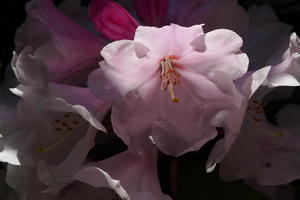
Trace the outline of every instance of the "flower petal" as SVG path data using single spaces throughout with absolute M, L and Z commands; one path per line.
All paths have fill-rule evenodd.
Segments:
M 219 29 L 204 34 L 197 37 L 192 43 L 192 45 L 197 51 L 200 47 L 203 51 L 190 53 L 183 57 L 178 59 L 178 64 L 182 66 L 186 69 L 203 74 L 208 74 L 212 73 L 216 70 L 225 72 L 228 74 L 230 74 L 233 80 L 238 78 L 245 74 L 247 70 L 249 61 L 247 55 L 241 52 L 240 49 L 243 43 L 242 38 L 232 31 L 224 29 Z M 199 40 L 196 42 L 194 41 Z
M 137 28 L 135 36 L 134 41 L 142 44 L 151 50 L 149 52 L 147 55 L 150 57 L 153 57 L 157 59 L 161 59 L 167 56 L 174 56 L 183 54 L 181 50 L 189 50 L 191 49 L 190 45 L 194 38 L 198 36 L 203 34 L 202 25 L 197 25 L 190 27 L 184 27 L 174 24 L 169 25 L 171 26 L 165 26 L 161 28 L 142 26 Z M 167 44 L 169 45 L 162 45 Z
M 295 34 L 297 33 L 293 33 L 290 38 L 289 46 L 284 53 L 280 55 L 280 53 L 275 54 L 274 56 L 270 58 L 269 62 L 272 66 L 272 68 L 268 77 L 268 85 L 273 86 L 271 87 L 282 86 L 299 86 L 300 84 L 300 42 L 299 37 Z
M 156 171 L 156 157 L 157 153 L 156 149 L 152 147 L 148 151 L 141 155 L 134 154 L 127 151 L 108 159 L 96 163 L 92 163 L 91 162 L 92 166 L 88 166 L 79 171 L 75 177 L 75 179 L 79 180 L 87 184 L 89 184 L 95 187 L 108 187 L 114 189 L 117 194 L 123 199 L 142 200 L 157 200 L 155 199 L 169 200 L 170 198 L 162 193 L 160 187 Z
M 137 50 L 134 45 L 134 42 L 123 40 L 112 43 L 108 45 L 103 49 L 101 53 L 105 60 L 106 61 L 100 63 L 101 68 L 92 72 L 89 78 L 88 84 L 91 89 L 97 97 L 103 99 L 107 100 L 111 100 L 121 95 L 123 95 L 137 87 L 148 79 L 156 73 L 159 67 L 159 62 L 154 60 L 150 60 L 145 57 L 139 58 L 135 51 Z

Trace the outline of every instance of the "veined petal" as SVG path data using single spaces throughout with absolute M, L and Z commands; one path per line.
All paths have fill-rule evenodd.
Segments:
M 153 26 L 160 27 L 163 23 L 168 12 L 168 0 L 133 0 L 134 5 L 138 15 L 144 24 L 148 26 Z
M 108 38 L 112 40 L 133 39 L 135 31 L 138 26 L 138 22 L 120 5 L 114 1 L 110 0 L 93 0 L 89 6 L 89 13 L 95 25 L 97 31 L 98 31 Z

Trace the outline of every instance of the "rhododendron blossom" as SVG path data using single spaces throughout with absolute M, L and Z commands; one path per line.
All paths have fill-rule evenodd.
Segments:
M 298 103 L 296 92 L 291 97 L 291 86 L 300 86 L 300 45 L 299 38 L 290 25 L 280 22 L 272 8 L 267 6 L 252 6 L 247 11 L 234 0 L 92 0 L 88 1 L 74 0 L 30 0 L 26 5 L 27 18 L 16 32 L 11 64 L 5 74 L 5 80 L 0 87 L 0 171 L 0 194 L 4 186 L 8 191 L 7 200 L 78 200 L 86 199 L 122 200 L 161 200 L 201 198 L 208 199 L 202 191 L 206 177 L 214 176 L 213 185 L 217 181 L 215 174 L 200 174 L 218 169 L 223 180 L 244 179 L 245 183 L 275 200 L 291 199 L 296 191 L 290 185 L 283 185 L 300 178 L 299 139 L 299 105 L 290 105 L 276 111 L 276 124 L 271 124 L 266 117 L 272 102 L 282 98 L 289 99 L 288 103 Z M 278 85 L 285 93 L 274 95 Z M 202 192 L 194 196 L 195 190 L 190 193 L 190 186 Z M 3 184 L 4 178 L 8 184 Z
M 105 46 L 101 53 L 105 61 L 100 63 L 101 68 L 93 72 L 89 78 L 89 86 L 99 98 L 112 100 L 116 100 L 112 108 L 112 121 L 115 132 L 132 148 L 137 148 L 142 146 L 144 142 L 150 136 L 158 147 L 167 154 L 180 155 L 185 152 L 198 149 L 209 140 L 217 136 L 216 127 L 226 123 L 217 117 L 221 111 L 234 112 L 241 104 L 243 97 L 238 91 L 233 82 L 247 71 L 248 63 L 248 57 L 240 51 L 242 40 L 239 36 L 230 30 L 222 29 L 204 33 L 201 24 L 190 27 L 183 27 L 173 24 L 161 28 L 147 27 L 138 27 L 133 41 L 125 40 L 117 41 Z

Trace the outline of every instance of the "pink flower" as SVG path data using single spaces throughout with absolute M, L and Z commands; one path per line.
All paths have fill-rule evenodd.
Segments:
M 101 68 L 91 74 L 89 80 L 89 86 L 99 98 L 105 98 L 111 100 L 117 98 L 112 108 L 112 121 L 115 132 L 132 148 L 139 148 L 150 136 L 157 146 L 165 153 L 178 156 L 186 152 L 198 149 L 209 140 L 217 136 L 216 127 L 228 122 L 217 115 L 223 111 L 233 112 L 240 108 L 243 97 L 238 91 L 233 81 L 246 73 L 248 64 L 248 57 L 240 51 L 242 40 L 238 35 L 229 30 L 221 29 L 206 33 L 202 29 L 202 25 L 198 25 L 187 28 L 173 24 L 162 28 L 146 27 L 140 26 L 137 30 L 133 41 L 123 40 L 111 43 L 104 48 L 101 53 L 106 61 L 100 63 Z
M 21 84 L 16 88 L 12 89 L 14 93 L 22 98 L 18 103 L 16 109 L 1 107 L 0 114 L 0 128 L 1 132 L 0 145 L 0 161 L 15 165 L 21 165 L 21 168 L 26 166 L 43 180 L 51 181 L 56 183 L 56 187 L 53 192 L 57 192 L 67 184 L 68 184 L 75 171 L 79 169 L 84 162 L 88 152 L 94 145 L 94 140 L 97 129 L 105 131 L 105 128 L 96 120 L 94 116 L 101 120 L 106 112 L 109 105 L 100 101 L 93 96 L 88 88 L 83 88 L 53 83 L 49 82 L 49 75 L 47 72 L 45 64 L 38 58 L 32 55 L 32 49 L 25 47 L 19 55 L 15 54 L 12 62 L 12 66 L 18 80 Z
M 268 122 L 263 111 L 264 102 L 261 100 L 254 97 L 253 98 L 248 106 L 246 117 L 242 126 L 241 133 L 233 145 L 221 164 L 220 171 L 221 177 L 227 181 L 239 179 L 249 179 L 260 185 L 280 185 L 288 183 L 299 178 L 300 176 L 299 170 L 300 164 L 299 156 L 298 155 L 300 151 L 299 144 L 299 116 L 300 108 L 296 105 L 288 105 L 279 111 L 276 117 L 278 126 L 276 126 Z M 282 93 L 277 93 L 276 98 L 283 98 Z
M 76 85 L 81 85 L 85 84 L 88 73 L 97 66 L 97 62 L 101 60 L 99 53 L 104 45 L 105 46 L 107 42 L 99 36 L 95 34 L 93 29 L 90 30 L 85 28 L 79 24 L 86 16 L 81 15 L 87 15 L 87 11 L 82 8 L 79 1 L 75 1 L 77 4 L 71 1 L 65 2 L 59 7 L 64 11 L 69 13 L 71 17 L 68 16 L 56 7 L 51 0 L 32 0 L 26 4 L 26 9 L 28 16 L 25 22 L 17 29 L 15 40 L 17 54 L 19 53 L 26 47 L 30 46 L 33 50 L 33 55 L 44 62 L 50 74 L 50 78 L 52 82 Z M 88 24 L 88 22 L 84 22 L 84 24 Z M 76 18 L 74 15 L 76 12 Z

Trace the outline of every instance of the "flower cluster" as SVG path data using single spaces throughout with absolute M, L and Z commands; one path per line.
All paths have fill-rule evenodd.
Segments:
M 267 102 L 285 97 L 275 92 L 280 88 L 288 96 L 292 87 L 300 85 L 300 41 L 296 33 L 291 33 L 292 27 L 279 21 L 270 6 L 251 7 L 247 12 L 233 0 L 196 0 L 190 1 L 168 0 L 132 0 L 130 5 L 133 16 L 120 4 L 112 0 L 92 0 L 87 8 L 81 5 L 79 0 L 64 0 L 57 8 L 51 0 L 32 0 L 26 4 L 27 20 L 17 29 L 11 67 L 8 71 L 5 83 L 1 86 L 0 129 L 0 161 L 7 163 L 6 180 L 11 189 L 9 200 L 63 200 L 84 199 L 171 200 L 170 196 L 161 191 L 157 170 L 158 152 L 177 157 L 189 152 L 199 150 L 209 141 L 218 138 L 207 159 L 206 170 L 211 173 L 219 163 L 220 176 L 225 180 L 243 179 L 258 185 L 282 185 L 300 178 L 299 112 L 300 105 L 288 105 L 277 114 L 277 125 L 269 123 L 263 110 Z M 106 144 L 115 137 L 119 138 L 129 147 L 125 151 L 107 158 L 94 160 L 89 156 L 92 149 Z M 111 127 L 116 136 L 112 136 Z M 112 127 L 108 126 L 107 118 Z

